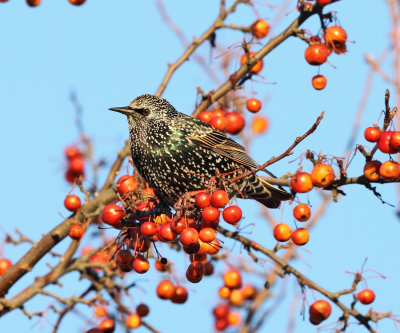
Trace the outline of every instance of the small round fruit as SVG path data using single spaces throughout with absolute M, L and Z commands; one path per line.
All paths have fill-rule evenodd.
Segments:
M 86 0 L 69 0 L 70 3 L 74 5 L 79 6 L 85 3 Z
M 201 192 L 196 195 L 195 203 L 197 207 L 202 209 L 206 207 L 210 206 L 211 202 L 211 195 L 208 195 L 210 194 L 203 192 Z
M 390 140 L 389 145 L 394 149 L 397 151 L 399 150 L 400 146 L 400 131 L 397 131 L 393 132 L 390 138 Z
M 213 116 L 213 114 L 211 112 L 207 111 L 203 111 L 199 113 L 198 118 L 200 120 L 204 122 L 209 124 Z
M 209 124 L 213 127 L 223 132 L 227 128 L 228 124 L 228 122 L 225 116 L 213 116 Z
M 335 176 L 333 168 L 329 165 L 322 163 L 317 163 L 313 168 L 311 174 L 311 180 L 313 185 L 324 188 L 330 186 L 334 181 Z
M 316 66 L 318 66 L 326 62 L 327 58 L 329 54 L 327 47 L 323 44 L 313 44 L 308 47 L 305 51 L 305 58 L 307 62 L 311 65 Z
M 126 319 L 126 324 L 128 328 L 133 329 L 137 328 L 138 327 L 141 325 L 141 317 L 137 314 L 130 314 Z
M 202 228 L 199 233 L 199 239 L 204 242 L 208 243 L 214 240 L 216 236 L 216 232 L 213 228 L 209 227 L 204 227 L 206 228 Z
M 68 166 L 68 170 L 69 170 L 74 173 L 82 174 L 84 171 L 85 166 L 85 162 L 83 158 L 79 156 L 72 158 L 69 161 Z
M 223 211 L 223 218 L 227 223 L 232 224 L 238 223 L 241 220 L 242 216 L 242 211 L 240 207 L 235 205 L 234 205 L 226 207 Z
M 250 70 L 249 72 L 254 74 L 259 72 L 262 70 L 263 66 L 263 61 L 261 60 L 259 60 Z M 248 58 L 246 54 L 243 54 L 242 58 L 241 56 L 240 64 L 242 65 L 247 62 Z M 257 53 L 252 51 L 250 53 L 249 51 L 249 56 L 252 57 Z
M 368 305 L 366 304 L 370 304 L 374 301 L 375 297 L 375 293 L 370 289 L 364 289 L 359 292 L 357 296 L 358 300 L 363 304 Z
M 379 128 L 370 126 L 372 127 L 367 127 L 364 131 L 364 137 L 367 141 L 372 142 L 378 142 L 381 133 L 379 129 Z
M 206 222 L 210 223 L 218 220 L 220 215 L 220 211 L 215 207 L 211 207 L 211 206 L 203 209 L 202 214 L 202 219 Z
M 118 180 L 116 184 L 116 187 L 120 195 L 123 196 L 128 192 L 132 192 L 136 190 L 138 186 L 138 182 L 134 176 L 126 175 L 122 175 Z
M 187 270 L 188 274 L 191 276 L 196 278 L 199 277 L 203 276 L 205 271 L 204 264 L 199 261 L 194 261 L 192 262 L 191 262 Z
M 171 301 L 176 304 L 182 304 L 186 302 L 188 298 L 188 293 L 186 288 L 182 286 L 176 286 L 175 289 L 174 293 L 171 298 Z
M 226 132 L 233 135 L 237 134 L 244 128 L 245 124 L 245 118 L 242 113 L 241 113 L 237 111 L 231 111 L 233 112 L 228 112 L 224 115 L 227 120 L 228 124 L 227 123 L 227 127 L 225 130 Z
M 221 286 L 223 287 L 220 287 L 218 292 L 219 296 L 223 299 L 229 299 L 231 293 L 231 289 L 225 286 Z
M 305 222 L 309 220 L 311 216 L 311 210 L 309 206 L 305 204 L 299 204 L 293 208 L 293 215 L 296 220 L 301 222 Z
M 36 7 L 36 6 L 40 5 L 41 1 L 42 0 L 26 0 L 27 4 L 32 7 Z
M 174 241 L 177 237 L 177 234 L 172 231 L 171 228 L 171 224 L 169 223 L 165 223 L 159 228 L 157 233 L 158 237 L 161 241 L 168 242 Z
M 262 104 L 260 100 L 255 98 L 251 98 L 246 101 L 246 107 L 248 110 L 249 111 L 253 113 L 256 113 L 261 110 Z
M 225 318 L 227 317 L 229 313 L 230 307 L 229 303 L 218 304 L 213 310 L 213 313 L 216 318 L 220 319 Z
M 142 274 L 146 273 L 149 269 L 150 266 L 149 261 L 142 255 L 140 254 L 134 259 L 133 264 L 133 268 L 137 273 Z
M 219 208 L 223 208 L 229 202 L 229 198 L 227 192 L 224 190 L 216 190 L 211 196 L 211 205 L 214 207 Z
M 306 244 L 309 240 L 309 233 L 307 229 L 303 228 L 298 228 L 293 232 L 291 236 L 292 240 L 296 245 L 301 246 Z
M 108 316 L 108 312 L 106 307 L 101 305 L 97 305 L 94 310 L 95 314 L 95 315 L 97 318 L 106 317 Z
M 325 36 L 324 34 L 326 44 L 330 47 L 335 48 L 336 44 L 342 44 L 346 42 L 347 40 L 347 34 L 345 30 L 339 26 L 336 25 L 328 27 L 325 31 Z
M 318 300 L 313 303 L 309 308 L 310 320 L 313 324 L 317 325 L 328 318 L 330 316 L 331 312 L 331 306 L 327 301 L 323 300 Z
M 136 313 L 141 317 L 145 317 L 149 314 L 150 310 L 148 306 L 145 304 L 142 303 L 140 304 L 136 307 Z
M 76 224 L 71 225 L 69 229 L 69 237 L 76 240 L 80 240 L 83 236 L 85 232 L 85 231 L 81 224 L 76 223 Z
M 322 90 L 326 87 L 327 83 L 327 80 L 325 76 L 323 75 L 315 75 L 312 79 L 312 85 L 314 89 L 318 90 Z
M 239 307 L 243 305 L 244 299 L 243 295 L 240 289 L 236 289 L 232 290 L 229 298 L 229 302 L 233 305 Z
M 257 294 L 257 291 L 253 285 L 249 284 L 248 284 L 244 286 L 241 291 L 245 299 L 254 299 Z
M 157 226 L 154 222 L 148 221 L 146 222 L 144 222 L 141 226 L 141 233 L 145 236 L 151 237 L 157 234 Z
M 251 32 L 253 36 L 259 39 L 266 37 L 269 31 L 269 25 L 266 20 L 262 19 L 258 19 L 258 20 L 254 22 L 251 26 Z
M 162 280 L 158 285 L 156 289 L 157 296 L 161 299 L 165 300 L 167 299 L 171 299 L 171 298 L 173 295 L 175 290 L 175 286 L 173 285 L 171 281 L 167 280 Z
M 66 209 L 70 211 L 75 212 L 81 207 L 81 202 L 80 198 L 76 195 L 67 195 L 64 201 L 64 205 Z
M 199 234 L 197 230 L 195 228 L 189 227 L 187 228 L 185 228 L 180 234 L 180 242 L 181 242 L 183 246 L 188 246 L 198 243 L 199 238 Z
M 384 153 L 391 154 L 396 152 L 397 150 L 390 145 L 390 141 L 391 137 L 394 132 L 392 131 L 385 131 L 381 133 L 379 138 L 378 145 L 379 150 L 383 152 Z
M 269 125 L 268 119 L 264 116 L 257 116 L 253 118 L 252 125 L 251 124 L 253 133 L 257 134 L 261 134 L 265 132 L 268 129 Z
M 291 229 L 287 224 L 281 223 L 275 226 L 273 230 L 273 235 L 276 240 L 280 242 L 285 242 L 289 240 L 292 234 Z
M 240 324 L 241 320 L 240 313 L 236 311 L 230 311 L 228 314 L 227 319 L 229 326 L 238 326 Z
M 240 288 L 242 284 L 241 275 L 240 271 L 236 269 L 231 269 L 225 272 L 223 277 L 225 286 L 231 289 L 233 289 Z
M 111 333 L 113 332 L 115 328 L 115 324 L 114 320 L 110 318 L 106 318 L 100 323 L 99 328 L 101 330 L 105 333 Z
M 170 223 L 170 227 L 173 232 L 177 234 L 180 234 L 183 230 L 187 228 L 187 225 L 185 217 L 176 217 L 172 219 Z
M 366 178 L 371 181 L 377 181 L 380 177 L 380 171 L 379 171 L 382 164 L 380 161 L 377 160 L 367 161 L 366 163 L 363 170 L 363 173 Z
M 105 223 L 112 226 L 116 226 L 120 224 L 122 219 L 126 214 L 123 208 L 115 204 L 108 204 L 108 205 L 104 207 L 102 212 L 101 217 L 104 223 Z
M 382 164 L 379 169 L 379 173 L 382 178 L 385 182 L 393 182 L 400 178 L 400 164 L 394 161 L 389 160 L 383 163 Z
M 5 258 L 1 258 L 0 261 L 0 276 L 2 276 L 8 269 L 12 267 L 12 263 L 9 259 Z
M 130 250 L 126 249 L 120 249 L 116 254 L 116 261 L 119 263 L 129 265 L 133 262 L 133 258 L 134 259 Z
M 69 146 L 65 148 L 64 153 L 64 154 L 67 159 L 71 159 L 77 157 L 81 157 L 82 155 L 81 151 L 76 147 L 74 146 Z
M 313 187 L 313 183 L 311 177 L 311 175 L 305 172 L 299 172 L 292 177 L 291 180 L 290 184 L 293 190 L 298 193 L 302 193 L 309 192 Z

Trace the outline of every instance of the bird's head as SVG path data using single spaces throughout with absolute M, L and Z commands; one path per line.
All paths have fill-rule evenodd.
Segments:
M 137 97 L 126 107 L 117 107 L 111 108 L 108 110 L 119 112 L 126 115 L 130 124 L 134 122 L 136 123 L 149 122 L 167 122 L 179 116 L 179 114 L 173 106 L 165 99 L 158 96 L 148 94 L 144 94 Z

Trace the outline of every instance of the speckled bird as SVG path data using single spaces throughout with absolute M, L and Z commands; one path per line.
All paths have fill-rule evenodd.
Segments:
M 206 189 L 210 180 L 216 177 L 216 169 L 228 179 L 232 178 L 257 167 L 257 163 L 247 155 L 244 148 L 239 144 L 220 131 L 200 120 L 177 111 L 167 100 L 157 96 L 147 94 L 136 97 L 128 106 L 111 108 L 109 109 L 127 115 L 129 128 L 131 149 L 133 162 L 138 172 L 156 192 L 157 196 L 172 206 L 187 192 Z M 256 200 L 268 207 L 273 208 L 278 207 L 281 201 L 292 198 L 291 194 L 268 183 L 261 177 L 253 174 L 225 187 L 230 198 L 242 197 Z

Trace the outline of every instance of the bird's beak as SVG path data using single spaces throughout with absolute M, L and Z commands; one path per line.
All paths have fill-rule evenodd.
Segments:
M 133 109 L 129 106 L 125 106 L 127 107 L 119 107 L 109 108 L 109 110 L 114 111 L 127 115 L 132 114 Z

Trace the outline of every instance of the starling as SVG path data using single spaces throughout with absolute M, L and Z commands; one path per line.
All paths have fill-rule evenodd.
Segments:
M 230 179 L 257 167 L 257 163 L 247 155 L 243 147 L 220 131 L 200 120 L 179 112 L 166 100 L 160 97 L 148 94 L 136 97 L 127 107 L 110 108 L 110 110 L 119 112 L 127 116 L 129 126 L 131 150 L 133 162 L 138 172 L 149 184 L 155 191 L 158 197 L 172 206 L 186 193 L 207 188 L 211 179 L 215 179 L 217 170 L 226 179 Z M 272 208 L 278 207 L 281 200 L 287 200 L 292 198 L 291 194 L 268 183 L 261 177 L 253 174 L 230 184 L 226 183 L 226 189 L 230 198 L 239 197 L 254 199 L 266 206 Z

